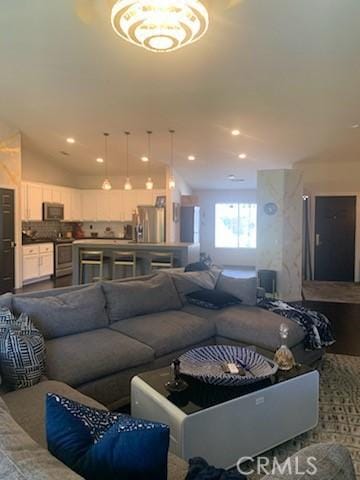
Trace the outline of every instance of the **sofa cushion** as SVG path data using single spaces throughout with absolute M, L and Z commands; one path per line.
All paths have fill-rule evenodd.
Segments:
M 179 297 L 172 281 L 166 274 L 161 273 L 147 280 L 139 280 L 121 283 L 105 282 L 102 284 L 106 297 L 108 313 L 111 323 L 131 317 L 157 312 L 180 309 L 182 305 Z
M 281 323 L 285 323 L 289 328 L 289 334 L 287 344 L 291 347 L 301 342 L 304 338 L 304 331 L 299 325 L 290 320 L 273 313 L 257 307 L 238 305 L 219 311 L 214 317 L 216 324 L 217 335 L 246 344 L 255 345 L 274 352 L 280 344 L 280 336 L 279 332 Z
M 30 436 L 34 440 L 43 447 L 47 448 L 45 429 L 45 400 L 47 393 L 53 393 L 67 397 L 93 408 L 106 409 L 103 405 L 74 389 L 64 383 L 55 381 L 43 381 L 32 387 L 13 392 L 6 393 L 3 398 L 12 416 Z
M 171 277 L 175 285 L 177 291 L 184 305 L 187 302 L 186 295 L 190 294 L 199 290 L 200 289 L 213 289 L 215 288 L 220 271 L 216 269 L 213 269 L 205 271 L 189 272 L 166 271 L 165 273 Z
M 245 305 L 255 306 L 257 302 L 257 277 L 247 278 L 234 278 L 226 276 L 221 274 L 218 280 L 216 285 L 216 289 L 225 292 L 234 296 L 243 302 L 241 303 Z
M 154 350 L 157 357 L 191 346 L 215 336 L 215 327 L 213 321 L 191 315 L 182 311 L 169 311 L 141 316 L 113 323 L 110 328 L 123 333 L 150 346 Z
M 80 480 L 80 477 L 74 473 L 51 455 L 47 450 L 39 446 L 16 422 L 12 417 L 1 398 L 0 400 L 0 478 L 5 480 Z
M 124 414 L 95 409 L 58 395 L 48 393 L 46 405 L 46 424 L 48 448 L 53 455 L 85 478 L 90 480 L 112 480 L 116 479 L 131 480 L 166 480 L 169 440 L 169 427 L 161 423 L 134 418 Z
M 30 315 L 33 322 L 40 330 L 46 339 L 50 339 L 92 330 L 108 326 L 108 319 L 105 310 L 105 298 L 101 288 L 98 284 L 86 288 L 56 296 L 51 296 L 39 298 L 30 297 L 14 296 L 13 301 L 14 310 L 19 313 L 24 312 Z
M 150 347 L 113 330 L 105 328 L 50 340 L 46 342 L 47 354 L 47 377 L 51 379 L 65 382 L 72 386 L 76 386 L 128 368 L 144 364 L 153 361 L 154 353 Z

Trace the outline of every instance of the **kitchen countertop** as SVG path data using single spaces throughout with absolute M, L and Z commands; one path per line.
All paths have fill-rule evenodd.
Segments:
M 185 248 L 195 245 L 192 243 L 171 242 L 159 243 L 154 243 L 136 242 L 127 240 L 117 239 L 83 239 L 79 240 L 75 240 L 73 243 L 74 246 L 84 246 L 93 245 L 107 247 L 111 247 L 117 245 L 131 245 L 131 248 L 138 248 L 138 249 L 150 247 L 153 248 Z

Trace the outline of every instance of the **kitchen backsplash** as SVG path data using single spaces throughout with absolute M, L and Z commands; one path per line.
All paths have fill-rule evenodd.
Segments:
M 82 228 L 86 236 L 91 236 L 91 233 L 97 232 L 99 237 L 109 236 L 109 232 L 107 235 L 105 230 L 109 227 L 111 232 L 113 232 L 113 237 L 122 237 L 124 234 L 124 226 L 130 223 L 128 222 L 82 222 Z
M 32 221 L 30 222 L 22 222 L 22 230 L 26 232 L 31 230 L 33 236 L 43 238 L 56 239 L 60 232 L 64 237 L 67 232 L 72 232 L 74 224 L 69 222 L 49 221 Z

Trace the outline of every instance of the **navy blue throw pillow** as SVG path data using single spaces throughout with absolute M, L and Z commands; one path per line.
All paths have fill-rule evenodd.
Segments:
M 203 308 L 212 309 L 220 309 L 229 306 L 239 304 L 241 303 L 241 300 L 225 292 L 217 290 L 205 289 L 200 290 L 186 295 L 187 301 L 190 303 Z
M 91 408 L 58 395 L 49 393 L 46 400 L 46 429 L 49 452 L 74 471 L 87 480 L 113 480 L 117 479 L 126 480 L 166 480 L 167 476 L 168 449 L 169 445 L 169 427 L 162 424 L 133 418 L 127 415 Z

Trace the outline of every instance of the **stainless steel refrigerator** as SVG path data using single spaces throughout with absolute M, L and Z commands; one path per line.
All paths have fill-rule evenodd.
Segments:
M 144 243 L 165 243 L 165 208 L 160 208 L 152 206 L 138 206 L 137 211 L 138 209 L 138 232 L 137 241 Z

